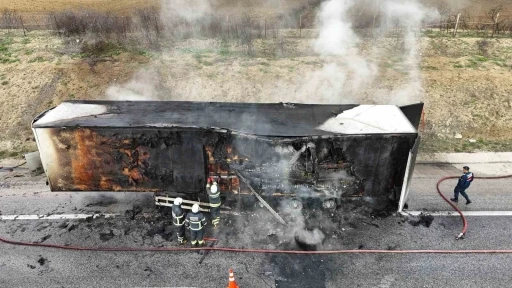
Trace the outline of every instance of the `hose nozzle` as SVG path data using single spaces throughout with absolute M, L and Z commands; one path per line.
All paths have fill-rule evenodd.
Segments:
M 456 238 L 456 240 L 464 239 L 464 233 L 460 233 Z

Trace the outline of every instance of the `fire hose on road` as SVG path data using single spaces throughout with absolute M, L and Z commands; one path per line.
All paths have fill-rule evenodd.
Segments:
M 440 189 L 440 184 L 446 180 L 451 179 L 457 179 L 460 177 L 458 176 L 447 176 L 449 177 L 444 177 L 439 180 L 436 185 L 436 187 L 437 191 L 442 198 L 453 208 L 460 214 L 463 224 L 463 228 L 459 235 L 455 238 L 458 240 L 463 238 L 467 231 L 467 221 L 461 210 L 447 198 L 443 195 Z M 478 177 L 473 177 L 476 179 L 499 179 L 512 178 L 512 175 L 506 175 L 502 176 L 498 176 Z
M 512 254 L 512 249 L 506 249 L 502 250 L 496 249 L 466 250 L 399 250 L 353 250 L 349 249 L 341 250 L 319 251 L 272 250 L 264 249 L 248 249 L 240 248 L 218 247 L 186 248 L 164 247 L 90 247 L 70 246 L 51 244 L 25 242 L 10 240 L 0 237 L 0 242 L 13 245 L 30 246 L 50 248 L 70 250 L 80 251 L 127 252 L 143 252 L 147 251 L 158 252 L 176 252 L 204 250 L 205 251 L 217 251 L 247 253 L 278 254 L 373 254 L 464 254 Z M 440 179 L 436 184 L 436 188 L 440 196 L 456 210 L 461 216 L 463 223 L 463 228 L 457 239 L 461 238 L 466 234 L 467 228 L 467 221 L 462 212 L 443 195 L 439 187 L 442 182 L 449 179 L 456 179 L 460 177 L 456 176 L 449 176 Z M 512 175 L 504 175 L 506 176 L 474 177 L 477 179 L 499 179 L 512 178 Z M 204 239 L 208 241 L 218 241 L 215 238 Z

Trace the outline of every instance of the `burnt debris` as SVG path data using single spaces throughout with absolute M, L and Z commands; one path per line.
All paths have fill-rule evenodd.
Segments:
M 78 224 L 72 224 L 67 227 L 67 231 L 70 232 L 74 230 L 78 227 Z
M 419 226 L 421 225 L 428 228 L 428 226 L 429 228 L 434 220 L 434 216 L 433 216 L 429 214 L 423 214 L 423 213 L 419 215 L 419 219 L 417 220 L 409 220 L 409 223 L 413 226 Z
M 141 214 L 143 210 L 142 207 L 138 206 L 139 205 L 134 205 L 132 209 L 128 210 L 125 211 L 125 216 L 127 219 L 134 220 L 136 219 L 137 215 Z
M 42 266 L 46 263 L 48 259 L 43 257 L 44 256 L 39 255 L 39 259 L 36 261 L 38 262 L 40 266 Z
M 302 250 L 309 251 L 314 251 L 321 250 L 322 243 L 325 239 L 324 233 L 318 229 L 310 230 L 300 229 L 295 232 L 294 237 L 295 242 L 298 248 Z
M 46 241 L 47 240 L 53 236 L 50 234 L 44 236 L 43 237 L 33 243 L 42 243 Z
M 110 228 L 109 232 L 104 232 L 99 234 L 100 238 L 101 241 L 105 242 L 110 240 L 115 237 L 113 230 L 111 229 Z

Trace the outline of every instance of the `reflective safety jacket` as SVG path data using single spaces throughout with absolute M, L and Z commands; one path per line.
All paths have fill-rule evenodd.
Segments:
M 188 227 L 192 230 L 201 230 L 207 223 L 205 218 L 203 214 L 200 212 L 197 213 L 189 212 L 186 216 L 185 222 L 187 226 Z
M 474 178 L 472 171 L 467 173 L 463 174 L 459 179 L 458 183 L 456 187 L 464 189 L 467 189 L 470 185 Z
M 221 206 L 221 203 L 220 192 L 218 188 L 210 189 L 212 188 L 217 186 L 218 185 L 214 185 L 209 189 L 207 189 L 210 205 L 210 207 L 217 207 Z
M 185 216 L 183 211 L 181 207 L 181 205 L 173 205 L 172 208 L 173 225 L 180 226 L 184 224 L 185 224 Z

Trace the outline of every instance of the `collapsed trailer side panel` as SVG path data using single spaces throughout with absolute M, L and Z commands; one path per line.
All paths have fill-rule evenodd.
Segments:
M 155 192 L 167 190 L 185 193 L 198 193 L 202 191 L 205 180 L 205 161 L 203 151 L 202 140 L 196 132 L 190 131 L 165 131 L 148 128 L 137 129 L 119 128 L 73 128 L 36 128 L 35 132 L 39 141 L 39 146 L 47 175 L 52 191 L 151 191 Z
M 238 180 L 234 172 L 244 160 L 253 166 L 243 164 L 245 174 L 258 189 L 266 189 L 272 192 L 292 192 L 300 187 L 315 190 L 341 189 L 340 195 L 382 197 L 388 195 L 393 186 L 400 186 L 403 180 L 408 152 L 413 145 L 417 134 L 381 135 L 343 135 L 323 137 L 272 137 L 246 136 L 210 130 L 174 127 L 170 128 L 67 127 L 63 128 L 34 128 L 52 191 L 132 191 L 173 192 L 187 194 L 193 197 L 204 192 L 207 177 L 213 176 L 222 179 L 224 191 L 238 189 Z

